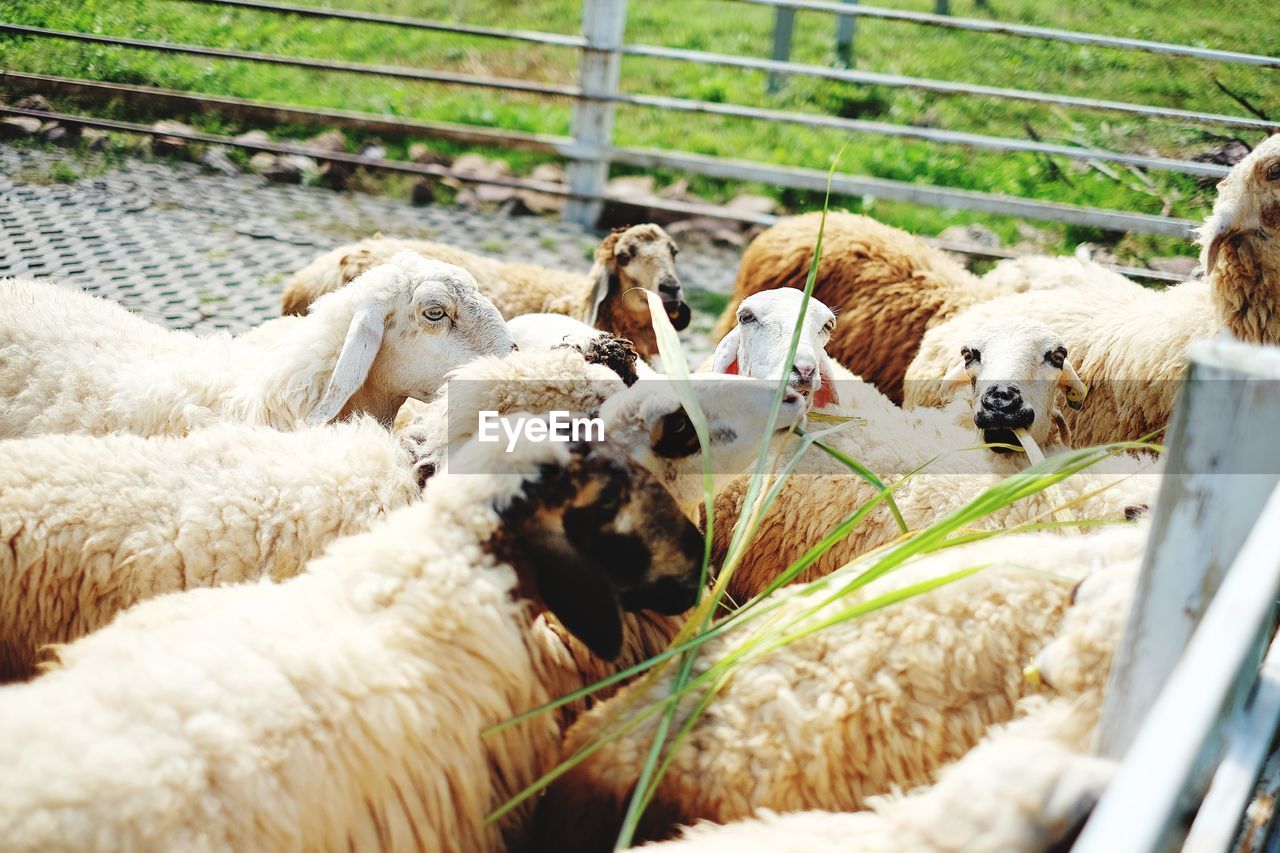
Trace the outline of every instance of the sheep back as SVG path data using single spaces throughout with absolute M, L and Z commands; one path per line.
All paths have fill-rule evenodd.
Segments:
M 363 530 L 378 517 L 412 500 L 418 492 L 408 454 L 375 422 L 363 420 L 354 424 L 285 433 L 231 424 L 215 426 L 183 437 L 91 436 L 48 436 L 0 443 L 0 536 L 10 547 L 0 551 L 0 680 L 33 675 L 38 649 L 47 644 L 68 642 L 108 623 L 115 614 L 141 600 L 174 591 L 267 578 L 278 580 L 291 576 L 336 537 Z

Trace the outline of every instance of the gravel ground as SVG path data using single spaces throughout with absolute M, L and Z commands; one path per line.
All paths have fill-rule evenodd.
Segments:
M 0 276 L 50 277 L 114 298 L 147 317 L 174 328 L 240 332 L 277 314 L 282 280 L 323 251 L 372 234 L 438 240 L 480 254 L 585 272 L 599 235 L 556 220 L 489 214 L 457 207 L 419 206 L 383 197 L 318 188 L 270 184 L 257 175 L 223 176 L 209 173 L 194 164 L 134 159 L 115 165 L 55 149 L 24 149 L 0 145 Z M 683 247 L 679 271 L 695 305 L 708 302 L 705 292 L 729 293 L 740 256 L 734 250 L 700 244 Z M 684 337 L 691 362 L 701 359 L 711 348 L 706 334 L 715 317 L 699 310 Z

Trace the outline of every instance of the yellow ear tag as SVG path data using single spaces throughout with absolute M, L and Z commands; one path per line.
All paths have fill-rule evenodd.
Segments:
M 1042 685 L 1042 680 L 1039 669 L 1034 662 L 1023 668 L 1023 678 L 1030 685 L 1038 687 Z

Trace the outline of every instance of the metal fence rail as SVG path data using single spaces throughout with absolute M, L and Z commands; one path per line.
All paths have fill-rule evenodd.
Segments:
M 740 2 L 791 10 L 808 10 L 835 14 L 842 17 L 866 17 L 966 31 L 996 34 L 1090 46 L 1133 50 L 1230 63 L 1266 67 L 1280 67 L 1280 58 L 1239 52 L 1210 49 L 1170 43 L 1105 36 L 1058 29 L 918 12 L 847 3 L 825 2 L 818 0 L 734 0 Z
M 1261 118 L 816 65 L 625 41 L 626 0 L 585 0 L 582 36 L 474 25 L 371 12 L 255 0 L 185 0 L 216 7 L 504 40 L 578 51 L 580 59 L 577 85 L 307 57 L 63 30 L 0 22 L 0 32 L 31 37 L 64 39 L 134 50 L 145 50 L 450 85 L 479 87 L 531 96 L 566 99 L 574 104 L 573 137 L 554 137 L 500 129 L 389 119 L 380 126 L 441 138 L 555 153 L 569 160 L 570 198 L 566 216 L 592 225 L 604 199 L 604 185 L 611 163 L 667 168 L 726 179 L 760 181 L 797 189 L 823 190 L 826 173 L 792 166 L 730 160 L 676 150 L 649 150 L 615 145 L 612 120 L 617 105 L 793 124 L 818 129 L 916 139 L 983 150 L 1006 151 L 1218 178 L 1227 172 L 1221 165 L 1024 139 L 628 91 L 621 84 L 621 59 L 629 57 L 724 66 L 776 75 L 801 75 L 844 82 L 1111 112 L 1162 121 L 1258 131 L 1273 129 L 1273 124 Z M 1187 236 L 1191 223 L 1180 219 L 837 173 L 832 188 L 839 193 L 1020 216 L 1109 229 Z M 932 27 L 1150 53 L 1265 68 L 1280 68 L 1280 58 L 1172 44 L 821 0 L 725 0 L 773 7 L 789 14 L 802 11 L 837 15 L 842 22 L 864 17 Z M 372 127 L 379 118 L 337 110 L 275 104 L 253 104 L 242 99 L 152 90 L 176 105 L 185 99 L 229 111 L 268 110 L 300 120 L 309 117 Z M 65 91 L 73 82 L 26 74 L 24 83 L 39 90 L 41 83 Z M 81 81 L 85 95 L 106 84 Z

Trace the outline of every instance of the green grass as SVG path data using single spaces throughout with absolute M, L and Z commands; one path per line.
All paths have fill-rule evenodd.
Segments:
M 921 27 L 864 18 L 860 20 L 854 60 L 857 68 L 1238 114 L 1244 110 L 1215 85 L 1216 79 L 1280 121 L 1280 71 Z M 9 0 L 3 18 L 19 23 L 126 36 L 572 84 L 577 76 L 575 50 L 217 7 L 179 0 L 84 0 L 75 4 Z M 568 101 L 471 88 L 190 57 L 6 35 L 0 43 L 0 63 L 6 68 L 555 134 L 569 134 L 572 106 Z M 1187 157 L 1216 144 L 1207 130 L 1113 114 L 865 86 L 795 76 L 775 95 L 766 94 L 763 73 L 629 57 L 623 63 L 623 90 L 1026 138 L 1029 126 L 1046 141 L 1080 141 L 1110 149 Z M 1112 176 L 1062 160 L 859 134 L 850 138 L 840 167 L 843 172 L 1195 219 L 1205 215 L 1213 193 L 1189 176 L 1152 172 L 1149 185 L 1120 167 Z M 1280 8 L 1267 0 L 1228 0 L 1208 10 L 1191 0 L 1049 3 L 1027 0 L 995 0 L 993 13 L 958 5 L 957 14 L 994 15 L 1001 20 L 1273 54 L 1280 37 Z M 823 169 L 847 134 L 792 125 L 620 107 L 616 125 L 616 142 Z M 627 41 L 756 56 L 770 54 L 772 10 L 726 0 L 647 0 L 630 4 Z M 335 6 L 574 34 L 580 27 L 580 0 L 469 0 L 347 0 Z M 1019 239 L 1019 224 L 1010 218 L 871 200 L 843 199 L 839 202 L 915 232 L 934 233 L 953 223 L 986 222 L 1009 244 Z M 804 63 L 833 64 L 834 20 L 828 15 L 801 12 L 797 17 L 792 59 Z M 692 177 L 692 190 L 719 200 L 743 190 L 773 194 L 789 210 L 811 209 L 821 202 L 815 194 Z M 1118 241 L 1121 257 L 1193 251 L 1183 240 L 1132 236 Z M 1082 240 L 1116 240 L 1117 236 L 1035 222 L 1064 248 Z M 211 113 L 185 117 L 206 131 L 237 132 L 246 129 Z M 501 154 L 520 174 L 546 157 L 510 150 Z M 114 117 L 154 119 L 126 102 L 97 108 Z M 876 0 L 888 6 L 930 11 L 929 0 Z M 317 128 L 280 127 L 272 135 L 306 135 Z M 387 140 L 392 157 L 403 157 L 406 140 Z M 437 150 L 458 154 L 463 146 L 427 141 Z M 658 172 L 660 185 L 677 176 Z

